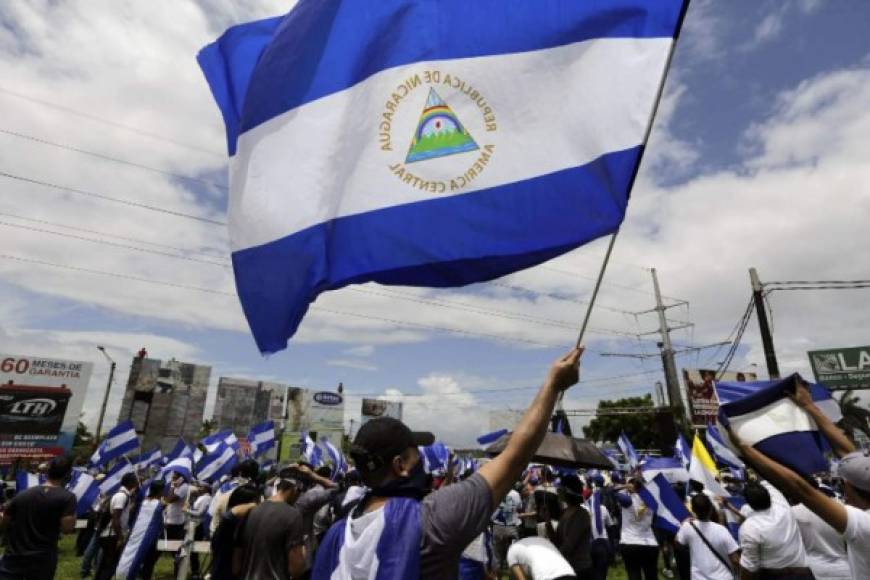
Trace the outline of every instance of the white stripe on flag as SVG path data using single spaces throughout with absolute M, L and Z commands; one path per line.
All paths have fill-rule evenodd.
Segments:
M 816 431 L 817 427 L 806 412 L 801 409 L 788 398 L 783 398 L 756 410 L 742 415 L 729 417 L 732 431 L 745 443 L 753 446 L 769 437 L 789 432 Z
M 331 219 L 420 201 L 466 193 L 533 178 L 586 164 L 605 154 L 636 147 L 642 142 L 672 40 L 668 38 L 600 38 L 547 49 L 479 57 L 414 63 L 382 71 L 350 88 L 294 108 L 240 135 L 237 153 L 230 161 L 229 227 L 232 251 L 262 245 Z M 487 144 L 495 147 L 487 167 L 459 191 L 430 192 L 406 185 L 389 169 L 390 164 L 403 163 L 430 87 L 434 87 L 481 147 L 467 158 L 470 167 Z M 381 119 L 385 103 L 403 82 L 417 74 L 423 81 L 397 104 L 390 126 L 392 151 L 382 151 L 375 123 L 362 123 L 357 119 Z M 421 179 L 448 182 L 463 173 L 450 158 L 428 160 Z M 474 87 L 494 111 L 496 130 L 489 131 L 480 107 L 458 88 L 461 81 Z M 440 83 L 428 84 L 422 78 L 425 71 L 441 71 Z M 336 172 L 335 159 L 341 159 L 345 169 Z

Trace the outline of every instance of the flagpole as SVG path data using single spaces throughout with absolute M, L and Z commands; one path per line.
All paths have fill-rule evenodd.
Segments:
M 576 347 L 580 347 L 592 313 L 596 299 L 600 289 L 607 266 L 613 250 L 618 233 L 618 230 L 612 234 L 612 235 L 605 254 L 603 262 L 601 267 L 582 323 L 576 343 Z
M 682 22 L 689 2 L 685 2 L 678 26 L 677 32 L 669 49 L 661 79 L 657 89 L 650 116 L 644 132 L 642 143 L 641 156 L 629 183 L 628 190 L 630 195 L 642 161 L 642 155 L 646 148 L 653 126 L 663 93 L 668 74 L 672 61 L 679 33 L 682 27 Z M 617 229 L 612 235 L 594 288 L 576 342 L 576 347 L 580 347 L 606 270 L 619 230 Z M 565 390 L 558 395 L 556 409 L 562 409 L 562 401 Z

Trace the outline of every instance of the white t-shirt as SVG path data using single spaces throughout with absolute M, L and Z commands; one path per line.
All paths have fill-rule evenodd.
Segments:
M 638 494 L 629 494 L 632 504 L 628 507 L 622 506 L 621 510 L 622 514 L 622 520 L 620 540 L 620 544 L 625 545 L 636 545 L 659 546 L 652 529 L 653 513 L 645 504 Z
M 853 578 L 870 578 L 870 510 L 863 511 L 851 506 L 846 506 L 847 514 L 847 525 L 843 536 L 846 542 L 848 551 L 848 559 Z
M 752 573 L 762 568 L 775 569 L 807 566 L 805 550 L 798 526 L 787 501 L 782 494 L 767 482 L 762 482 L 771 496 L 771 507 L 765 510 L 755 511 L 742 525 L 739 530 L 740 546 L 742 550 L 740 565 Z
M 129 492 L 123 487 L 113 495 L 110 501 L 110 514 L 114 514 L 115 510 L 121 510 L 120 519 L 120 523 L 122 532 L 126 532 L 129 527 L 129 520 L 132 503 Z M 114 529 L 110 522 L 106 527 L 101 535 L 104 537 L 114 536 Z
M 546 539 L 535 537 L 529 537 L 513 543 L 507 553 L 507 560 L 509 568 L 517 565 L 521 566 L 526 573 L 535 580 L 551 580 L 565 576 L 574 576 L 574 570 L 552 543 Z
M 521 525 L 521 521 L 519 515 L 522 505 L 522 500 L 520 494 L 514 490 L 510 490 L 500 504 L 495 513 L 492 520 L 495 524 L 511 526 L 517 526 Z
M 177 525 L 185 523 L 184 507 L 189 493 L 189 484 L 183 483 L 172 491 L 173 495 L 177 496 L 178 500 L 168 505 L 165 510 L 164 521 L 166 525 Z
M 600 530 L 596 527 L 595 516 L 593 509 L 592 502 L 590 501 L 582 506 L 590 513 L 591 523 L 591 540 L 608 539 L 607 527 L 614 525 L 614 523 L 607 509 L 603 505 L 599 505 L 598 508 L 600 516 L 601 526 Z
M 206 513 L 212 501 L 212 496 L 208 492 L 197 497 L 191 510 L 192 515 L 196 517 L 203 517 Z
M 688 547 L 690 551 L 691 569 L 691 580 L 733 580 L 734 574 L 710 550 L 689 522 L 685 522 L 680 528 L 675 538 L 677 542 Z M 698 528 L 710 544 L 726 562 L 730 561 L 728 557 L 740 548 L 726 527 L 716 523 L 693 520 L 694 525 Z
M 800 530 L 806 552 L 807 564 L 813 572 L 817 580 L 848 580 L 852 579 L 847 558 L 845 540 L 837 531 L 804 505 L 800 504 L 792 507 L 792 511 Z

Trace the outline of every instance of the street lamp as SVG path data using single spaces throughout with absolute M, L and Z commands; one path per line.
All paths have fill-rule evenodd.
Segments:
M 106 388 L 100 412 L 94 440 L 95 448 L 99 443 L 102 426 L 109 397 L 111 387 L 116 367 L 116 363 L 107 353 L 103 346 L 98 345 L 97 348 L 110 363 L 110 370 Z

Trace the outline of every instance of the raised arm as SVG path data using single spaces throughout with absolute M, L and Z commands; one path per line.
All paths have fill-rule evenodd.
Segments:
M 815 422 L 822 434 L 829 440 L 836 455 L 841 458 L 846 455 L 856 450 L 855 445 L 846 437 L 845 433 L 834 424 L 819 408 L 812 399 L 811 395 L 805 383 L 798 383 L 795 393 L 789 393 L 790 398 L 802 409 L 808 413 Z
M 793 499 L 802 503 L 841 534 L 845 532 L 847 521 L 847 511 L 843 505 L 828 497 L 808 483 L 805 479 L 790 469 L 775 461 L 753 447 L 745 444 L 731 434 L 732 439 L 739 448 L 745 460 L 773 485 Z
M 565 390 L 576 383 L 579 377 L 579 361 L 583 351 L 582 347 L 571 351 L 553 363 L 543 385 L 511 436 L 504 451 L 498 456 L 480 469 L 479 473 L 487 482 L 492 494 L 493 506 L 497 505 L 519 478 L 543 440 L 559 393 Z

